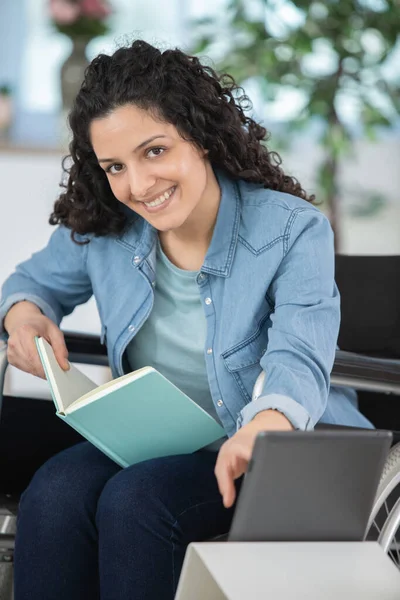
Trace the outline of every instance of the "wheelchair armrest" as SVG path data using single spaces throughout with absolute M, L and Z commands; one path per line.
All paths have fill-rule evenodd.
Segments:
M 331 384 L 347 386 L 362 390 L 400 394 L 400 360 L 374 357 L 338 350 L 336 354 L 335 360 L 331 375 Z M 99 336 L 92 334 L 86 334 L 74 332 L 64 332 L 65 339 L 69 354 L 69 360 L 72 362 L 97 365 L 108 366 L 107 350 L 105 346 L 101 344 Z M 6 368 L 8 363 L 7 358 L 7 346 L 5 342 L 0 341 L 0 398 L 3 387 Z
M 108 366 L 107 352 L 107 348 L 101 344 L 99 336 L 92 334 L 88 334 L 73 332 L 64 332 L 65 340 L 69 354 L 69 361 L 72 362 L 90 364 L 104 366 Z M 8 363 L 7 358 L 7 343 L 0 340 L 0 390 L 3 390 L 4 379 L 6 368 Z
M 400 360 L 385 358 L 378 358 L 360 354 L 338 350 L 336 354 L 335 360 L 331 375 L 331 383 L 335 385 L 348 386 L 359 390 L 376 391 L 387 393 L 400 394 Z
M 89 334 L 73 332 L 64 332 L 65 341 L 69 353 L 68 360 L 71 362 L 95 365 L 108 366 L 107 349 L 105 345 L 101 344 L 99 336 L 93 334 Z
M 65 337 L 67 348 L 69 352 L 68 360 L 71 362 L 94 365 L 105 366 L 109 366 L 106 347 L 101 344 L 99 336 L 91 334 L 87 334 L 72 332 L 63 332 Z M 7 355 L 7 342 L 0 340 L 0 416 L 1 414 L 5 375 L 8 364 Z

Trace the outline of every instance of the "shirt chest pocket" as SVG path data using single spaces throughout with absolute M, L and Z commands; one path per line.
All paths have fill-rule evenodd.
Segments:
M 233 378 L 246 402 L 247 403 L 251 401 L 253 389 L 257 379 L 262 370 L 260 365 L 260 361 L 267 348 L 268 342 L 268 332 L 271 325 L 270 316 L 269 312 L 261 320 L 257 331 L 240 343 L 229 349 L 222 354 L 223 361 L 226 368 Z

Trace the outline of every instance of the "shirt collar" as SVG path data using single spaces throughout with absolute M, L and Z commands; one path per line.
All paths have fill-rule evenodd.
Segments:
M 202 271 L 225 277 L 229 277 L 236 248 L 238 237 L 240 218 L 240 202 L 239 189 L 237 183 L 221 171 L 215 171 L 216 176 L 221 190 L 221 198 L 216 221 L 210 245 L 203 264 Z

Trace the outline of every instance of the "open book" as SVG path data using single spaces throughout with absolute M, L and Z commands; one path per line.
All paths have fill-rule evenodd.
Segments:
M 146 460 L 164 456 L 191 453 L 225 436 L 225 430 L 211 416 L 156 370 L 151 367 L 145 367 L 104 384 L 99 387 L 71 363 L 69 371 L 64 371 L 58 364 L 50 344 L 44 338 L 36 338 L 36 343 L 57 411 L 57 415 L 118 464 L 124 467 Z

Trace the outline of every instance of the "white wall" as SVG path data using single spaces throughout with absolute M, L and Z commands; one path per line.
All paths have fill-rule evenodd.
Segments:
M 61 155 L 57 153 L 0 152 L 0 286 L 13 270 L 16 264 L 24 260 L 37 250 L 44 246 L 54 228 L 48 224 L 48 218 L 59 189 L 58 184 L 61 173 Z M 50 393 L 46 382 L 10 367 L 7 371 L 5 387 L 6 394 L 50 399 Z M 99 333 L 100 325 L 97 309 L 92 298 L 87 304 L 76 308 L 73 314 L 65 318 L 62 325 L 65 330 Z M 90 377 L 99 384 L 110 379 L 110 371 L 105 368 L 78 365 Z
M 341 239 L 340 252 L 346 254 L 380 254 L 400 254 L 400 136 L 393 133 L 387 138 L 375 143 L 355 142 L 354 153 L 341 163 L 340 180 L 342 190 L 340 227 Z M 283 165 L 291 175 L 296 176 L 308 192 L 315 192 L 315 174 L 318 163 L 321 158 L 320 150 L 304 139 L 297 143 L 295 148 L 287 157 Z M 358 190 L 369 192 L 377 191 L 384 195 L 386 202 L 385 208 L 372 217 L 353 217 L 349 205 L 360 204 L 355 195 Z
M 47 223 L 55 199 L 59 192 L 58 184 L 61 178 L 61 155 L 54 153 L 0 153 L 0 178 L 1 186 L 0 207 L 1 228 L 0 245 L 0 282 L 4 281 L 7 276 L 12 272 L 16 264 L 30 256 L 32 252 L 41 248 L 46 244 L 54 228 Z M 66 329 L 95 333 L 99 332 L 99 320 L 95 304 L 92 300 L 84 306 L 77 308 L 72 315 L 65 318 L 63 325 Z

